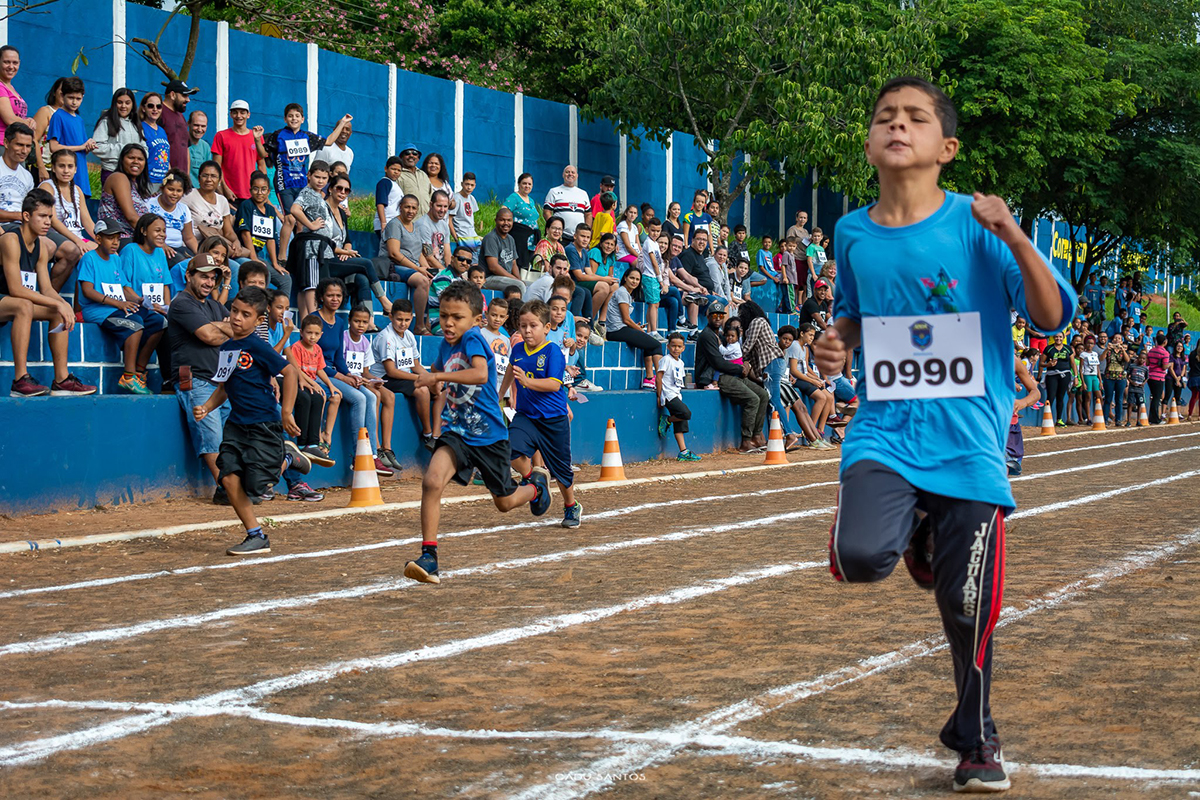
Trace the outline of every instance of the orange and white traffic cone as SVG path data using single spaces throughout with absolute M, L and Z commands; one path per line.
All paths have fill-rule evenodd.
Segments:
M 1180 424 L 1180 418 L 1177 404 L 1173 396 L 1172 396 L 1170 410 L 1168 418 L 1168 424 L 1171 425 Z
M 614 420 L 609 418 L 607 426 L 599 479 L 601 481 L 626 480 Z
M 780 420 L 777 412 L 772 411 L 764 464 L 769 465 L 785 464 L 789 463 L 786 455 Z
M 1056 435 L 1055 423 L 1053 417 L 1051 407 L 1048 402 L 1044 407 L 1040 436 L 1052 436 Z
M 1150 426 L 1146 405 L 1143 403 L 1140 407 L 1139 416 L 1137 426 L 1140 427 L 1146 427 Z
M 372 447 L 367 430 L 364 426 L 359 431 L 353 468 L 350 502 L 347 507 L 366 507 L 384 504 L 381 494 Z
M 1092 431 L 1105 431 L 1106 427 L 1104 421 L 1102 406 L 1101 401 L 1097 400 L 1094 405 L 1092 420 Z

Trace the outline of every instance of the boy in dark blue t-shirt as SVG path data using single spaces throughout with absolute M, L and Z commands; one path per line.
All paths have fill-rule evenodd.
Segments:
M 231 411 L 224 427 L 218 458 L 219 480 L 246 530 L 245 540 L 226 551 L 228 555 L 260 554 L 270 552 L 270 544 L 256 518 L 250 498 L 262 496 L 279 480 L 283 471 L 290 468 L 302 474 L 309 471 L 311 463 L 292 441 L 284 439 L 283 432 L 297 437 L 301 432 L 292 415 L 298 386 L 298 370 L 256 334 L 256 327 L 267 318 L 268 293 L 254 286 L 241 290 L 232 303 L 228 320 L 234 336 L 220 345 L 217 368 L 211 380 L 218 387 L 204 405 L 192 407 L 197 422 L 229 399 Z M 281 375 L 281 411 L 275 400 L 272 377 Z
M 953 659 L 958 705 L 941 731 L 941 742 L 961 755 L 953 780 L 955 791 L 1004 791 L 1010 785 L 989 703 L 994 631 L 999 617 L 1004 583 L 1005 517 L 1015 505 L 1004 460 L 1005 439 L 1014 409 L 1015 381 L 1010 309 L 1015 309 L 1039 333 L 1062 330 L 1073 317 L 1075 292 L 1038 252 L 999 196 L 953 194 L 939 187 L 940 170 L 958 154 L 957 112 L 942 90 L 924 80 L 905 76 L 885 83 L 875 101 L 865 147 L 868 161 L 878 169 L 879 202 L 840 218 L 835 239 L 838 275 L 833 322 L 813 347 L 821 374 L 839 375 L 849 354 L 861 344 L 864 367 L 860 404 L 842 452 L 838 513 L 830 537 L 830 567 L 837 581 L 864 582 L 883 580 L 902 556 L 917 584 L 934 592 Z
M 497 508 L 504 513 L 528 502 L 535 516 L 543 515 L 551 503 L 547 478 L 539 472 L 517 487 L 511 476 L 509 439 L 493 378 L 494 353 L 479 329 L 483 311 L 483 296 L 477 287 L 465 281 L 454 281 L 441 293 L 441 328 L 444 339 L 430 371 L 415 362 L 416 388 L 426 387 L 434 390 L 442 383 L 442 433 L 434 443 L 434 452 L 423 479 L 421 508 L 422 552 L 417 560 L 406 563 L 404 576 L 423 582 L 438 583 L 437 532 L 440 520 L 440 498 L 451 480 L 465 486 L 471 483 L 473 471 L 478 470 Z
M 524 341 L 514 347 L 499 395 L 506 398 L 515 380 L 517 384 L 516 411 L 509 428 L 512 467 L 529 482 L 534 474 L 531 458 L 536 452 L 540 452 L 564 499 L 563 528 L 576 528 L 581 524 L 582 506 L 574 498 L 571 462 L 570 424 L 566 394 L 563 390 L 566 362 L 560 346 L 547 340 L 550 312 L 549 306 L 540 300 L 533 300 L 520 308 L 519 328 Z

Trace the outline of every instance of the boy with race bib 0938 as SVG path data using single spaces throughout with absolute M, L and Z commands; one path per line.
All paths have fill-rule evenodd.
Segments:
M 865 145 L 866 157 L 879 173 L 879 202 L 841 218 L 834 238 L 839 272 L 831 327 L 815 344 L 815 357 L 822 374 L 839 374 L 849 353 L 861 344 L 864 368 L 859 407 L 843 449 L 838 509 L 830 540 L 830 569 L 838 581 L 867 582 L 885 579 L 902 556 L 917 584 L 934 592 L 952 656 L 958 703 L 939 738 L 961 757 L 953 777 L 955 791 L 992 792 L 1007 790 L 1009 783 L 989 702 L 994 631 L 1001 607 L 1004 577 L 1005 517 L 1015 506 L 1005 464 L 1005 446 L 1015 398 L 1010 309 L 1015 310 L 1041 333 L 1064 329 L 1074 314 L 1076 294 L 1034 247 L 999 196 L 953 194 L 939 187 L 940 171 L 958 154 L 957 112 L 941 89 L 920 78 L 904 77 L 888 81 L 877 96 Z

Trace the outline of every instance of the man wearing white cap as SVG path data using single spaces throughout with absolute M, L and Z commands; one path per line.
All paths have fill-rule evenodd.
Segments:
M 234 207 L 250 197 L 250 178 L 255 169 L 266 172 L 266 163 L 257 150 L 265 130 L 260 126 L 249 128 L 247 124 L 251 112 L 248 103 L 243 100 L 236 100 L 230 105 L 229 114 L 233 126 L 217 133 L 213 141 L 211 152 L 215 161 L 221 165 L 226 196 Z

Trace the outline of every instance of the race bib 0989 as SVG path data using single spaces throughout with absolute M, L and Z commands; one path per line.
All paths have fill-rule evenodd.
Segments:
M 936 399 L 982 396 L 985 392 L 980 319 L 978 312 L 966 312 L 959 314 L 882 317 L 866 317 L 862 318 L 863 352 L 869 399 L 873 401 Z

